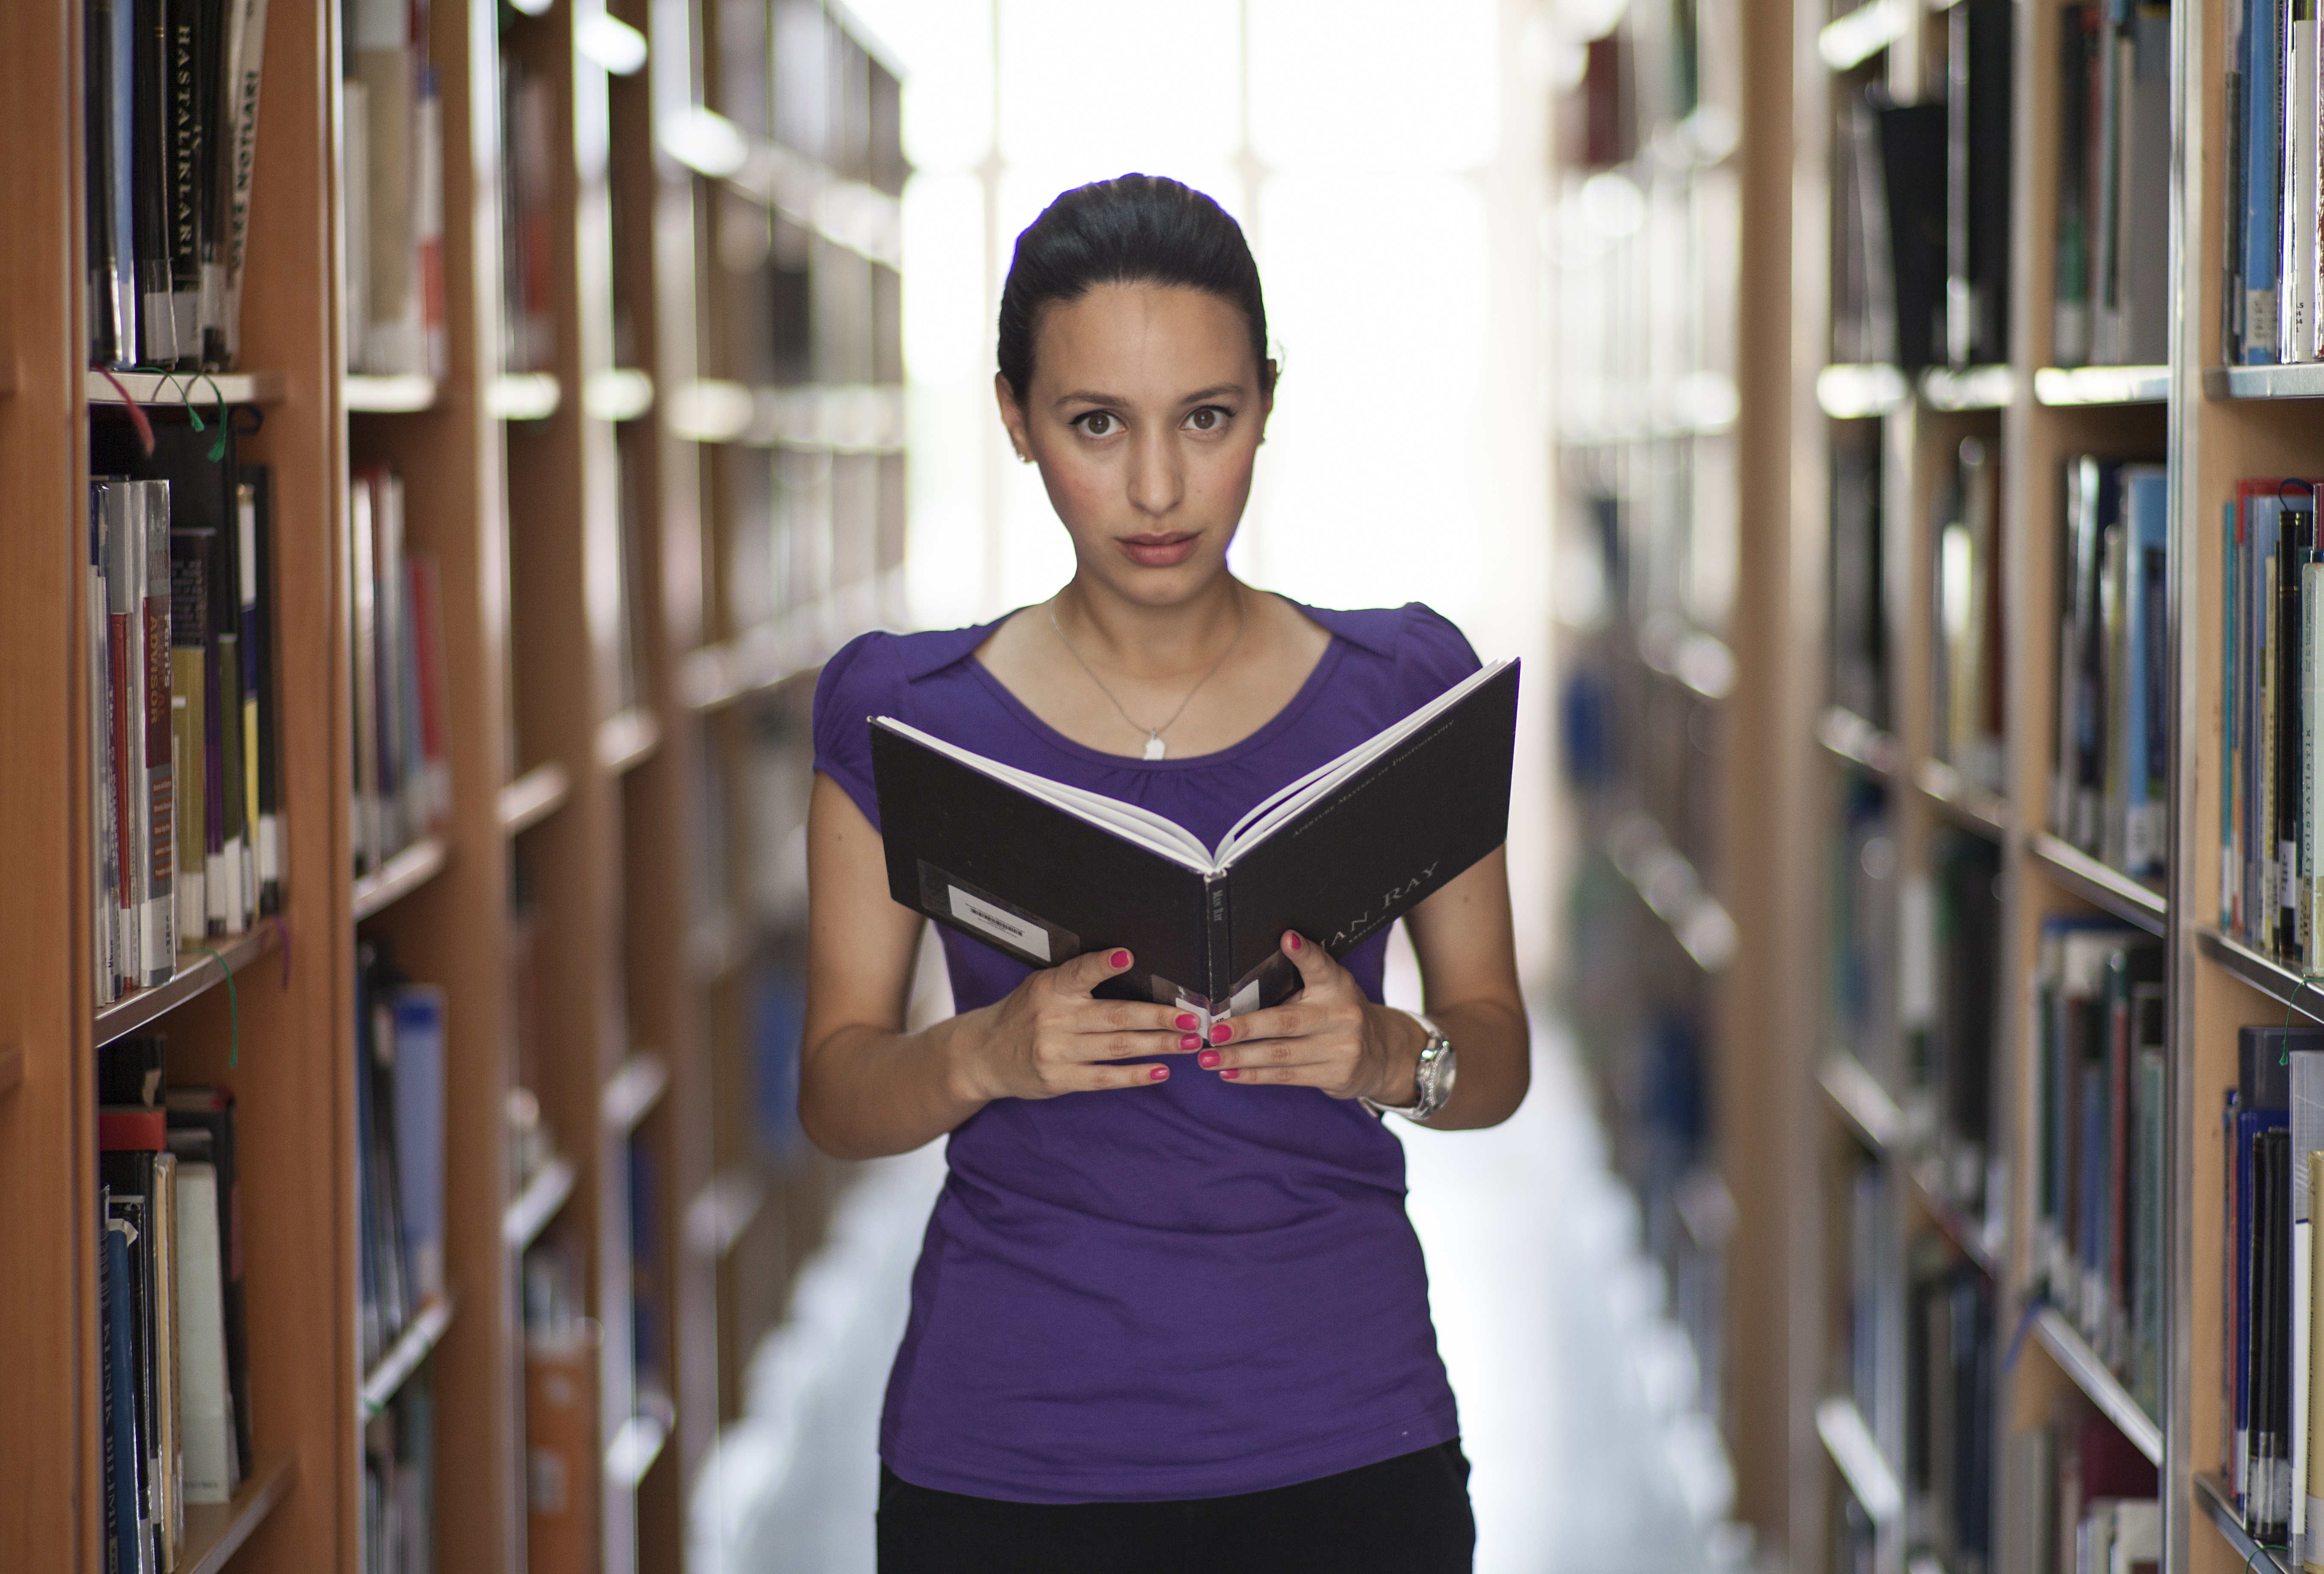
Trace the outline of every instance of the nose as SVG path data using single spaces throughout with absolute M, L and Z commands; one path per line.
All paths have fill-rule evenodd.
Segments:
M 1180 459 L 1173 431 L 1148 424 L 1133 430 L 1128 478 L 1128 502 L 1140 513 L 1158 519 L 1171 513 L 1182 500 L 1184 486 Z

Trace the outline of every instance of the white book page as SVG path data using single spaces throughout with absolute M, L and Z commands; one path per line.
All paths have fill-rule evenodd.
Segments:
M 1152 810 L 996 762 L 887 716 L 875 718 L 879 724 L 942 754 L 991 778 L 1048 802 L 1136 845 L 1206 875 L 1216 872 L 1210 853 L 1193 834 Z
M 1409 738 L 1509 664 L 1506 659 L 1488 664 L 1401 720 L 1277 792 L 1248 812 L 1228 833 L 1217 848 L 1215 863 L 1221 870 L 1230 866 L 1237 856 L 1261 842 L 1290 820 Z

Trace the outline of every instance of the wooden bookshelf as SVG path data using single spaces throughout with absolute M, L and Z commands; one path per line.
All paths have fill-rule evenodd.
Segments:
M 0 936 L 0 1338 L 22 1374 L 0 1440 L 0 1568 L 97 1573 L 102 1558 L 96 1354 L 95 1050 L 130 1032 L 166 1032 L 171 1081 L 223 1083 L 236 1093 L 258 1468 L 231 1504 L 191 1510 L 184 1574 L 355 1573 L 362 1538 L 362 1420 L 420 1373 L 432 1374 L 438 1563 L 509 1572 L 525 1569 L 521 1254 L 554 1242 L 583 1261 L 587 1313 L 604 1330 L 596 1433 L 605 1574 L 683 1567 L 687 1495 L 834 1190 L 828 1165 L 770 1151 L 750 1124 L 753 998 L 770 952 L 745 893 L 698 889 L 705 849 L 756 832 L 726 780 L 727 823 L 710 823 L 706 768 L 733 772 L 688 685 L 689 660 L 746 632 L 798 678 L 852 634 L 895 616 L 901 546 L 902 400 L 893 221 L 902 180 L 893 66 L 838 7 L 810 7 L 859 79 L 845 127 L 753 126 L 752 181 L 701 174 L 669 154 L 658 127 L 719 106 L 714 5 L 613 0 L 603 8 L 650 44 L 643 69 L 615 77 L 575 44 L 575 5 L 432 7 L 428 51 L 443 111 L 445 366 L 430 375 L 346 372 L 338 6 L 272 6 L 268 20 L 241 365 L 229 374 L 91 373 L 84 356 L 80 6 L 51 0 L 0 9 L 0 200 L 12 219 L 0 237 L 0 469 L 27 528 L 11 533 L 0 593 L 10 683 L 0 703 L 0 856 L 15 884 Z M 78 555 L 92 407 L 127 400 L 158 409 L 255 406 L 241 454 L 273 468 L 287 881 L 282 913 L 184 955 L 171 983 L 92 1007 Z M 445 993 L 447 1290 L 367 1373 L 356 1348 L 355 981 L 358 936 Z M 346 566 L 352 468 L 389 464 L 404 484 L 410 550 L 432 556 L 439 577 L 450 801 L 440 825 L 359 877 L 353 873 Z M 502 63 L 512 59 L 549 83 L 554 115 L 549 245 L 555 353 L 523 373 L 503 367 Z M 696 264 L 696 241 L 755 202 L 770 230 L 828 190 L 858 218 L 808 231 L 819 267 L 864 287 L 785 329 L 863 353 L 769 365 L 778 325 L 743 309 L 767 282 Z M 811 591 L 740 627 L 732 544 L 754 505 L 745 471 L 819 468 L 862 508 L 832 514 Z M 517 892 L 533 903 L 545 1022 L 538 1094 L 557 1155 L 515 1189 L 506 1113 L 517 1074 L 510 985 Z M 687 429 L 697 384 L 740 374 L 752 420 L 731 434 Z M 741 739 L 798 694 L 754 669 L 720 710 Z M 707 912 L 733 912 L 730 964 L 706 981 L 690 962 Z M 639 1366 L 632 1306 L 650 1283 L 659 1347 Z
M 1771 1490 L 1741 1452 L 1742 1511 L 1800 1571 L 1832 1567 L 1835 1522 L 1851 1499 L 1872 1524 L 1870 1566 L 1889 1574 L 1929 1553 L 1866 1460 L 1903 1458 L 1901 1424 L 1834 1396 L 1825 1361 L 1846 1330 L 1831 1327 L 1848 1242 L 1826 1222 L 1847 1207 L 1842 1179 L 1866 1162 L 1889 1169 L 1906 1239 L 1932 1231 L 1992 1279 L 1997 1338 L 2020 1333 L 1996 1393 L 1994 1574 L 2025 1574 L 2027 1495 L 2007 1478 L 2008 1438 L 2046 1422 L 2054 1394 L 2079 1393 L 2162 1469 L 2165 1569 L 2175 1574 L 2286 1566 L 2282 1550 L 2255 1547 L 2209 1472 L 2219 1458 L 2220 1095 L 2233 1084 L 2237 1025 L 2324 1017 L 2324 989 L 2218 930 L 2220 516 L 2237 478 L 2324 469 L 2324 368 L 2225 366 L 2219 340 L 2226 169 L 2219 50 L 2230 0 L 2198 0 L 2172 10 L 2174 277 L 2167 363 L 2121 366 L 2059 366 L 2052 345 L 2060 6 L 2049 0 L 2015 7 L 2008 363 L 1905 375 L 1896 368 L 1834 356 L 1837 114 L 1848 92 L 1873 81 L 1906 104 L 1942 91 L 1947 8 L 1921 0 L 1878 0 L 1853 8 L 1802 1 L 1748 13 L 1744 138 L 1780 151 L 1742 219 L 1741 427 L 1776 457 L 1774 475 L 1741 485 L 1742 539 L 1765 544 L 1795 581 L 1827 582 L 1834 455 L 1877 453 L 1888 634 L 1886 725 L 1832 705 L 1823 666 L 1829 604 L 1784 606 L 1818 625 L 1794 644 L 1734 638 L 1740 695 L 1773 689 L 1766 717 L 1792 743 L 1729 763 L 1756 781 L 1769 860 L 1750 890 L 1721 884 L 1749 956 L 1763 926 L 1797 923 L 1799 888 L 1822 883 L 1845 804 L 1868 783 L 1886 789 L 1899 873 L 1923 871 L 1940 827 L 1997 846 L 2003 871 L 1992 1134 L 2007 1180 L 1980 1219 L 1963 1214 L 1920 1145 L 1915 1088 L 1849 1042 L 1796 1076 L 1794 1099 L 1821 1109 L 1820 1161 L 1803 1164 L 1772 1134 L 1734 1189 L 1789 1229 L 1781 1291 L 1737 1287 L 1737 1348 L 1787 1366 L 1779 1403 L 1731 1419 L 1737 1438 L 1823 1435 L 1824 1461 L 1787 1470 Z M 2032 1259 L 2037 1145 L 2034 990 L 2043 922 L 2051 914 L 2103 914 L 2164 941 L 2169 1020 L 2164 1341 L 2160 1411 L 2144 1409 L 2064 1314 L 2041 1299 L 2043 1268 Z M 2170 472 L 2172 857 L 2162 881 L 2135 880 L 2065 841 L 2050 822 L 2063 459 L 2080 453 L 2163 460 Z M 1963 437 L 1979 437 L 2001 456 L 2006 727 L 2002 779 L 1982 786 L 1937 764 L 1931 703 L 1932 500 Z M 1814 1000 L 1833 904 L 1816 898 L 1790 967 L 1788 986 Z M 1776 1075 L 1786 1054 L 1766 1032 L 1736 1042 L 1749 1076 Z M 1821 755 L 1823 791 L 1797 792 L 1796 755 Z M 1770 1134 L 1794 1130 L 1781 1094 L 1758 1116 Z M 1806 1025 L 1803 1042 L 1846 1042 L 1831 1025 Z

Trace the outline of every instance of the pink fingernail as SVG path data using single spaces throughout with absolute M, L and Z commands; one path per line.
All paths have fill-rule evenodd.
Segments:
M 1215 1051 L 1204 1051 L 1198 1057 L 1198 1063 L 1204 1069 L 1216 1069 L 1219 1065 L 1222 1056 Z
M 1303 942 L 1300 936 L 1295 931 L 1290 934 L 1288 938 L 1291 949 L 1296 951 L 1303 949 Z
M 1126 968 L 1130 965 L 1130 953 L 1123 949 L 1118 949 L 1110 954 L 1109 962 L 1111 967 L 1118 969 Z
M 1197 1018 L 1190 1013 L 1181 1013 L 1175 1020 L 1175 1026 L 1183 1031 L 1192 1031 L 1197 1029 L 1199 1025 Z
M 1232 1031 L 1231 1025 L 1222 1023 L 1213 1027 L 1210 1033 L 1211 1042 L 1214 1044 L 1224 1044 L 1231 1040 Z
M 1237 1079 L 1240 1072 L 1235 1069 L 1228 1069 L 1220 1071 L 1219 1075 L 1224 1079 Z
M 1149 1081 L 1159 1081 L 1167 1079 L 1169 1074 L 1167 1068 L 1158 1065 L 1152 1068 L 1149 1074 Z
M 1202 1041 L 1197 1034 L 1189 1033 L 1182 1036 L 1179 1042 L 1179 1047 L 1182 1051 L 1192 1051 L 1201 1048 Z

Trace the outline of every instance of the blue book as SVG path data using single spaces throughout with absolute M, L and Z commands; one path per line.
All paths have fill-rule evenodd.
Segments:
M 2167 847 L 2167 729 L 2163 725 L 2167 691 L 2167 562 L 2169 538 L 2169 477 L 2164 466 L 2139 464 L 2124 467 L 2123 478 L 2128 593 L 2123 613 L 2127 644 L 2123 663 L 2125 732 L 2118 756 L 2125 795 L 2125 872 L 2140 878 L 2163 875 Z
M 444 1291 L 444 1245 L 445 995 L 439 987 L 406 984 L 392 993 L 394 1111 L 393 1131 L 403 1241 L 418 1298 L 422 1301 Z
M 2245 114 L 2242 134 L 2244 202 L 2242 244 L 2244 291 L 2242 362 L 2247 365 L 2276 364 L 2282 106 L 2282 60 L 2285 19 L 2281 0 L 2250 0 L 2242 32 L 2245 50 L 2242 77 Z
M 142 1511 L 144 1497 L 143 1446 L 139 1432 L 129 1224 L 118 1218 L 107 1220 L 103 1232 L 104 1252 L 98 1277 L 98 1312 L 104 1349 L 100 1368 L 100 1399 L 104 1444 L 105 1551 L 107 1574 L 150 1574 L 152 1545 Z
M 2240 897 L 2236 873 L 2240 867 L 2240 855 L 2235 832 L 2238 754 L 2241 734 L 2236 700 L 2238 681 L 2239 577 L 2238 510 L 2232 499 L 2223 505 L 2221 703 L 2220 866 L 2219 923 L 2230 934 L 2240 935 Z

